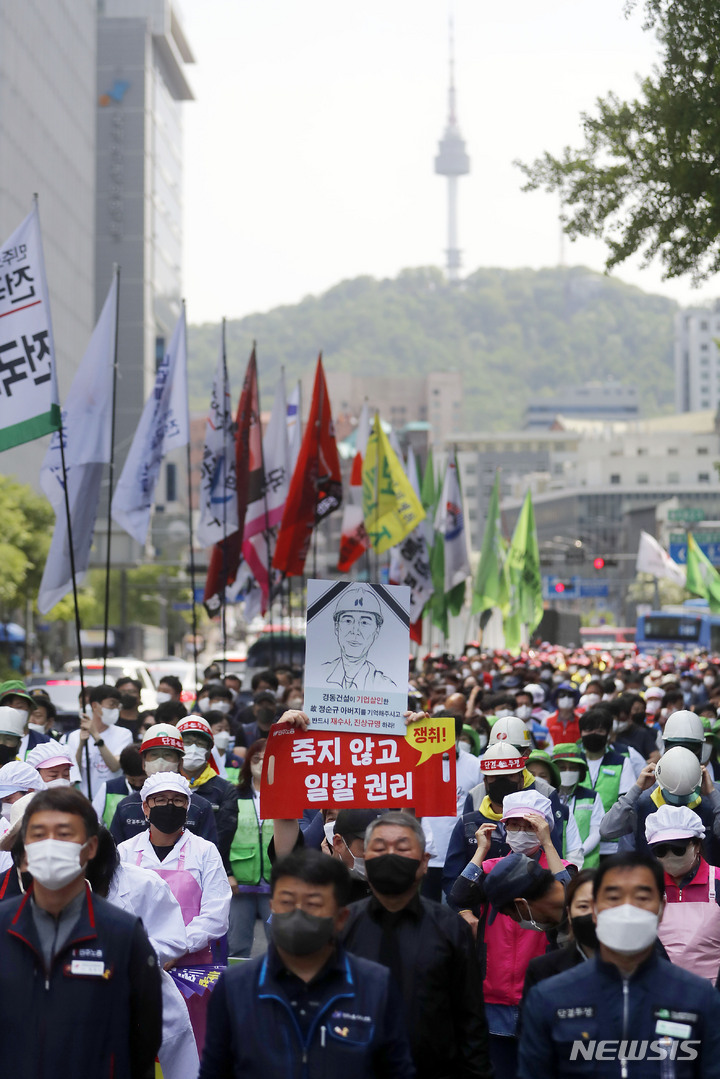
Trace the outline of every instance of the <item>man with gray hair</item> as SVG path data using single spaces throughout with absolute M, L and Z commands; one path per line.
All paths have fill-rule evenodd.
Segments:
M 429 857 L 425 850 L 425 836 L 419 821 L 409 812 L 388 812 L 369 824 L 365 836 L 365 868 L 372 895 L 352 905 L 342 941 L 348 952 L 387 966 L 401 991 L 407 1028 L 418 1079 L 489 1079 L 493 1074 L 488 1053 L 488 1035 L 484 1012 L 481 980 L 469 927 L 446 907 L 420 896 L 419 891 Z

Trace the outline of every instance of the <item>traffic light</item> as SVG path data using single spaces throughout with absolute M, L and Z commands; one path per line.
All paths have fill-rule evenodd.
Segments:
M 554 585 L 554 592 L 557 594 L 561 594 L 565 592 L 570 588 L 569 584 L 563 581 L 556 581 Z
M 604 557 L 599 556 L 594 558 L 593 565 L 596 570 L 601 570 L 605 567 L 606 563 Z

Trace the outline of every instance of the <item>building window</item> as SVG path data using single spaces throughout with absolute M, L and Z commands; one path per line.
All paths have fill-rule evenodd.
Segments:
M 610 474 L 610 483 L 614 485 L 620 484 L 621 480 L 620 474 Z
M 700 327 L 699 327 L 701 331 L 707 331 L 708 329 L 708 322 L 706 321 L 701 321 L 700 323 Z
M 649 483 L 649 477 L 648 473 L 637 473 L 637 484 L 645 484 Z
M 637 455 L 639 456 L 643 456 L 648 454 L 648 449 L 647 447 L 639 446 L 637 449 Z
M 678 472 L 669 472 L 667 478 L 668 484 L 676 484 L 680 482 L 680 477 Z
M 710 482 L 710 474 L 706 472 L 698 473 L 698 483 L 705 483 Z
M 166 466 L 166 502 L 177 502 L 177 465 L 169 462 Z
M 668 455 L 678 455 L 679 451 L 678 447 L 676 446 L 668 446 L 667 451 Z
M 165 338 L 161 336 L 157 336 L 155 340 L 155 371 L 157 372 L 164 358 L 165 352 Z
M 696 450 L 697 455 L 707 455 L 709 451 L 707 446 L 698 446 Z

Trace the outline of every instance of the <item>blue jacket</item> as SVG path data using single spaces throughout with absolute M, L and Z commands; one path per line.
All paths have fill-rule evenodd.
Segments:
M 596 958 L 537 984 L 530 990 L 524 1007 L 519 1052 L 518 1079 L 563 1079 L 567 1076 L 592 1075 L 594 1079 L 620 1079 L 619 1047 L 608 1043 L 627 1041 L 627 1079 L 716 1079 L 720 1074 L 720 996 L 711 983 L 651 954 L 625 983 L 617 967 Z M 675 1041 L 673 1069 L 669 1060 L 659 1059 L 663 1047 L 652 1048 L 652 1043 L 664 1038 Z M 590 1042 L 605 1042 L 593 1050 Z M 648 1042 L 644 1051 L 641 1042 Z
M 133 837 L 148 828 L 149 824 L 143 813 L 140 793 L 136 792 L 128 796 L 119 803 L 110 826 L 110 832 L 117 844 Z M 213 843 L 218 846 L 218 835 L 213 806 L 208 800 L 193 792 L 191 796 L 187 819 L 187 826 L 190 831 Z
M 88 886 L 80 917 L 69 940 L 54 960 L 50 970 L 46 970 L 30 906 L 31 893 L 0 903 L 0 1005 L 4 1034 L 0 1041 L 0 1075 L 19 1079 L 140 1079 L 147 1075 L 161 1042 L 161 982 L 156 958 L 140 921 L 92 894 Z
M 308 1033 L 304 1038 L 281 982 L 273 976 L 267 955 L 229 969 L 219 980 L 210 999 L 206 1037 L 199 1079 L 382 1079 L 411 1079 L 415 1074 L 402 1018 L 402 1007 L 385 968 L 338 950 L 337 968 L 317 982 L 321 1003 Z

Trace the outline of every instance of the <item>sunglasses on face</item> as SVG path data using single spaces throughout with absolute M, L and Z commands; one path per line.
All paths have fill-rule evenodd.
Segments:
M 667 842 L 663 843 L 654 844 L 652 848 L 656 857 L 662 858 L 670 854 L 680 857 L 686 853 L 690 842 L 680 843 L 675 843 Z

